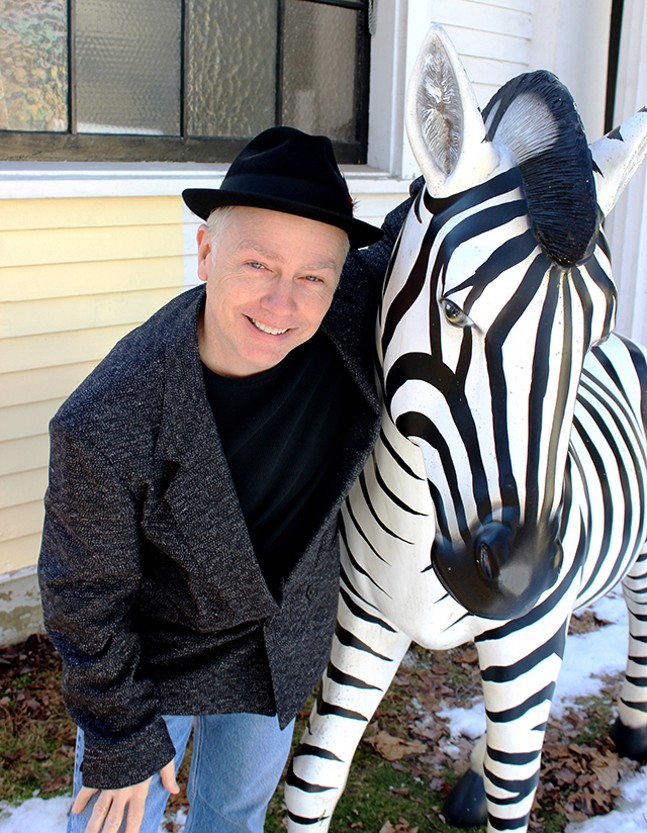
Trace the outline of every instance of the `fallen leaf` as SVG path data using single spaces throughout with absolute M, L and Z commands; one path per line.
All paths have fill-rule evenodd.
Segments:
M 409 755 L 417 755 L 422 754 L 427 751 L 426 745 L 418 741 L 407 741 L 383 731 L 379 731 L 376 735 L 363 739 L 384 758 L 389 761 L 397 761 Z

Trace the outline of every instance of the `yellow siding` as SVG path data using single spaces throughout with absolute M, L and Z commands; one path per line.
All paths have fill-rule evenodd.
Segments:
M 0 574 L 30 566 L 37 562 L 43 511 L 42 500 L 47 481 L 48 422 L 61 403 L 119 339 L 183 288 L 183 240 L 181 201 L 175 197 L 135 197 L 131 198 L 91 198 L 0 200 Z
M 96 360 L 105 355 L 113 345 L 131 329 L 131 325 L 123 324 L 99 329 L 68 332 L 47 333 L 15 338 L 0 338 L 0 374 L 41 367 L 51 367 L 75 362 L 78 356 L 83 356 L 90 360 Z

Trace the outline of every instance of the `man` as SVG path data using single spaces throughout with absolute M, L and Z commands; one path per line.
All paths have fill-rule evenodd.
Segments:
M 288 755 L 294 718 L 321 673 L 329 653 L 338 591 L 337 512 L 376 438 L 380 408 L 373 382 L 372 335 L 381 282 L 407 203 L 388 217 L 385 233 L 352 217 L 352 202 L 328 139 L 280 126 L 261 133 L 236 157 L 219 189 L 187 190 L 183 200 L 205 223 L 198 230 L 198 276 L 207 285 L 181 294 L 120 342 L 61 408 L 51 423 L 51 468 L 39 571 L 46 625 L 63 659 L 66 703 L 79 727 L 74 800 L 68 831 L 156 833 L 193 724 L 195 729 L 186 833 L 261 832 L 267 807 Z

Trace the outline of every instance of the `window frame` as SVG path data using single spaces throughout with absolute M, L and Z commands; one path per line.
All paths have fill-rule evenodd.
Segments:
M 78 133 L 75 102 L 75 10 L 77 0 L 67 0 L 68 30 L 67 48 L 68 66 L 68 102 L 69 124 L 66 132 L 0 130 L 0 153 L 5 161 L 44 162 L 170 162 L 225 163 L 231 161 L 252 136 L 236 139 L 216 137 L 191 137 L 187 135 L 185 96 L 185 84 L 187 61 L 187 44 L 185 36 L 189 11 L 187 0 L 180 0 L 182 41 L 180 73 L 180 136 L 153 136 L 147 135 Z M 353 142 L 332 141 L 338 161 L 344 164 L 366 164 L 369 126 L 370 38 L 368 23 L 368 0 L 294 0 L 355 10 L 359 16 L 357 30 L 355 73 L 355 90 L 356 136 Z M 282 52 L 285 0 L 277 0 L 277 42 L 274 123 L 281 124 L 283 82 L 283 56 Z

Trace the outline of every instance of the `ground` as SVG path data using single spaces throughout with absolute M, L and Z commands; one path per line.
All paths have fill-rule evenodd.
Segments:
M 355 759 L 347 790 L 335 814 L 331 830 L 336 833 L 358 830 L 372 833 L 453 832 L 442 816 L 442 804 L 452 785 L 467 766 L 471 742 L 463 738 L 450 738 L 447 721 L 433 717 L 443 710 L 468 704 L 480 691 L 476 651 L 471 645 L 445 653 L 412 649 L 366 733 Z M 47 636 L 35 635 L 23 643 L 0 650 L 0 796 L 14 805 L 36 794 L 45 797 L 70 792 L 75 730 L 60 696 L 60 662 Z M 569 823 L 611 811 L 619 794 L 619 781 L 638 769 L 634 763 L 618 756 L 607 737 L 616 696 L 616 680 L 607 681 L 600 696 L 590 697 L 583 708 L 566 711 L 562 718 L 551 722 L 546 736 L 541 779 L 530 829 L 533 833 L 558 833 Z M 280 833 L 283 829 L 283 809 L 279 791 L 270 808 L 266 833 Z M 573 620 L 572 631 L 585 631 L 603 624 L 591 611 Z M 174 812 L 188 804 L 184 791 L 172 800 L 167 828 L 170 833 L 178 828 Z M 186 772 L 179 779 L 186 784 Z

